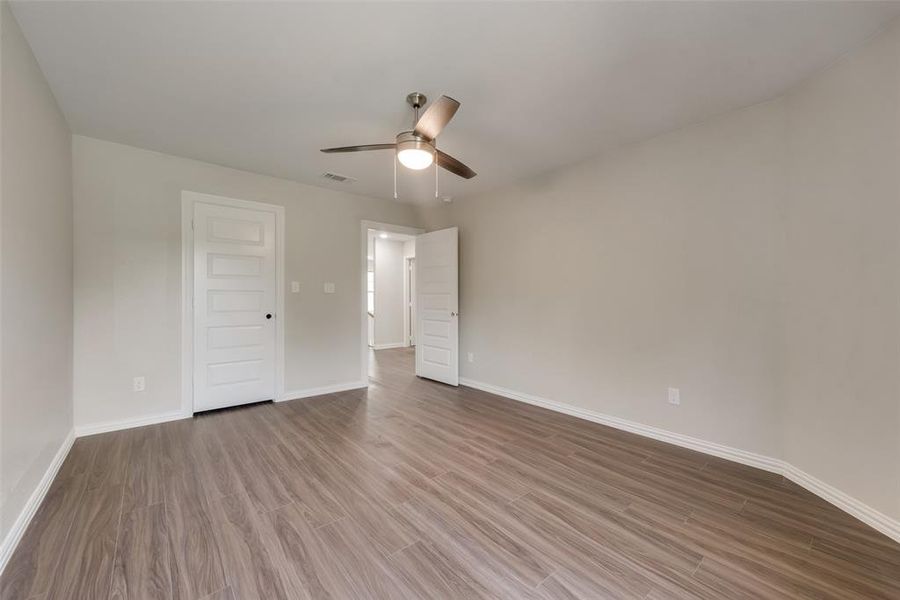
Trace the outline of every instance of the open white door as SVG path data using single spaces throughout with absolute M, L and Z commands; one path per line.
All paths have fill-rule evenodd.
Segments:
M 456 227 L 418 235 L 416 239 L 415 277 L 416 283 L 416 375 L 428 378 L 452 385 L 458 385 L 458 359 L 459 351 L 458 328 L 458 231 Z
M 198 411 L 274 399 L 276 392 L 276 283 L 276 215 L 272 212 L 208 204 L 199 202 L 194 205 L 194 322 L 193 409 Z

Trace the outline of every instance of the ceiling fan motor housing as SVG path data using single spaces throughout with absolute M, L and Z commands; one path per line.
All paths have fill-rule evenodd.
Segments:
M 396 148 L 398 153 L 404 150 L 414 149 L 423 150 L 433 154 L 435 149 L 433 143 L 425 138 L 417 135 L 411 131 L 402 132 L 396 136 Z

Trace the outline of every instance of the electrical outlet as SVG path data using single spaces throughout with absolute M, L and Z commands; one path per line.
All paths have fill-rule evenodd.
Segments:
M 291 292 L 294 293 L 299 293 L 300 291 L 300 283 L 297 281 L 292 281 L 291 284 Z
M 324 291 L 324 293 L 328 294 L 332 294 L 335 293 L 335 284 L 332 282 L 326 282 L 323 287 Z
M 475 360 L 475 354 L 472 352 L 468 352 L 467 357 L 467 359 L 469 363 L 473 363 Z
M 133 392 L 141 392 L 145 391 L 146 387 L 145 382 L 145 377 L 141 376 L 137 376 L 139 377 L 134 377 L 133 382 Z
M 680 392 L 678 388 L 674 388 L 670 387 L 668 390 L 668 402 L 673 405 L 680 405 Z

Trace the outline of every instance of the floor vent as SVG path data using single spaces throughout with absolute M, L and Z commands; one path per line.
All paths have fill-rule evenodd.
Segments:
M 330 172 L 326 172 L 322 174 L 323 178 L 337 182 L 342 183 L 348 182 L 351 183 L 357 180 L 353 178 L 348 176 Z

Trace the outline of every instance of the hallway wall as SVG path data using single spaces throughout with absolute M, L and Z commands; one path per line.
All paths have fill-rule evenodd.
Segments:
M 403 302 L 404 284 L 403 274 L 404 264 L 404 242 L 375 237 L 375 348 L 384 347 L 393 347 L 404 344 L 403 334 L 404 328 Z

